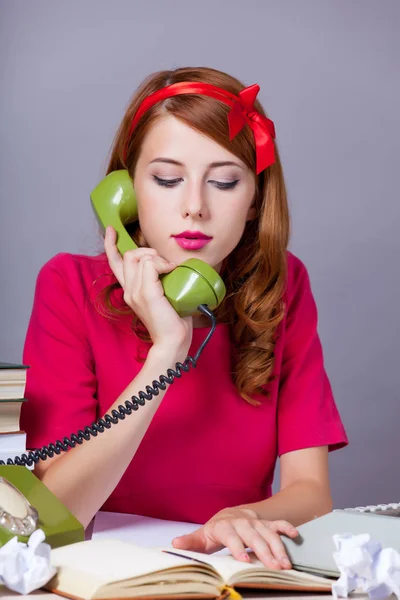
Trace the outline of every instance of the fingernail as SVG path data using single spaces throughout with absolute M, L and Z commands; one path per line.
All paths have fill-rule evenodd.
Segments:
M 296 534 L 297 536 L 298 532 L 296 528 L 292 528 L 290 531 L 290 534 Z
M 281 560 L 281 564 L 285 566 L 286 567 L 290 567 L 291 565 L 289 560 L 287 559 L 289 558 L 283 557 Z
M 245 552 L 246 553 L 241 553 L 240 556 L 240 560 L 242 560 L 248 562 L 250 561 L 249 555 Z

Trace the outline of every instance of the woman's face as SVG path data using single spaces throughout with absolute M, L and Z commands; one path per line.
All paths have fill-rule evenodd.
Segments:
M 166 115 L 154 124 L 143 142 L 134 177 L 134 186 L 137 197 L 140 226 L 147 245 L 155 249 L 164 258 L 178 265 L 189 258 L 197 257 L 219 271 L 223 260 L 237 245 L 241 238 L 247 220 L 255 217 L 255 209 L 250 208 L 255 192 L 255 176 L 243 162 L 213 140 L 190 127 L 171 115 Z M 201 239 L 201 234 L 210 239 Z

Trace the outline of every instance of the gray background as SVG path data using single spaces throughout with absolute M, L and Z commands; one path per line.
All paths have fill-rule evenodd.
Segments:
M 289 192 L 293 224 L 291 248 L 308 266 L 320 316 L 319 328 L 325 352 L 326 365 L 351 444 L 330 456 L 334 503 L 338 507 L 400 500 L 400 470 L 398 466 L 399 390 L 399 323 L 400 277 L 398 272 L 400 204 L 398 189 L 399 157 L 399 109 L 400 3 L 396 0 L 203 0 L 199 1 L 69 0 L 0 0 L 0 156 L 0 267 L 0 360 L 20 361 L 38 270 L 45 261 L 60 251 L 94 254 L 102 247 L 89 203 L 89 193 L 103 175 L 111 142 L 130 96 L 146 74 L 161 69 L 189 65 L 205 65 L 231 72 L 247 85 L 257 82 L 261 85 L 260 98 L 275 124 Z

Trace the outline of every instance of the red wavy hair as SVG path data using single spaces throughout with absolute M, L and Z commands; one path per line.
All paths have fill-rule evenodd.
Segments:
M 215 312 L 218 322 L 229 323 L 233 348 L 232 378 L 239 393 L 250 404 L 258 404 L 253 394 L 268 395 L 268 383 L 273 379 L 274 355 L 277 328 L 283 317 L 285 309 L 283 300 L 287 274 L 287 249 L 290 231 L 290 224 L 286 189 L 278 149 L 275 142 L 275 163 L 256 177 L 256 191 L 254 202 L 257 214 L 255 219 L 247 222 L 242 238 L 238 245 L 223 262 L 220 273 L 227 290 L 225 299 Z M 142 102 L 148 95 L 168 85 L 179 82 L 205 82 L 225 89 L 236 95 L 245 87 L 240 81 L 225 73 L 211 68 L 187 68 L 154 73 L 145 79 L 132 98 L 127 109 L 113 143 L 107 173 L 120 169 L 127 169 L 133 179 L 136 165 L 144 138 L 155 120 L 162 115 L 170 114 L 212 139 L 238 157 L 255 173 L 255 148 L 253 134 L 250 128 L 246 127 L 230 142 L 227 115 L 229 107 L 214 99 L 202 96 L 188 95 L 175 96 L 157 104 L 147 111 L 139 122 L 130 139 L 126 137 L 133 117 Z M 151 343 L 148 333 L 137 317 L 133 316 L 132 329 L 141 340 Z M 120 286 L 115 282 L 103 290 L 105 304 L 112 313 L 121 312 L 111 303 L 111 293 Z M 145 245 L 138 221 L 128 230 L 138 247 Z M 265 116 L 262 105 L 256 100 L 255 109 Z M 126 160 L 122 158 L 127 147 Z

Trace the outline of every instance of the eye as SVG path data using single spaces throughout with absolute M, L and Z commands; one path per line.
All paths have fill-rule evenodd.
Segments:
M 153 177 L 157 184 L 164 187 L 173 187 L 183 180 L 181 179 L 183 178 L 165 179 L 161 178 L 155 175 L 153 175 Z
M 232 189 L 235 188 L 239 181 L 239 178 L 238 180 L 234 180 L 230 182 L 224 182 L 213 180 L 209 180 L 209 182 L 219 189 L 224 190 Z

